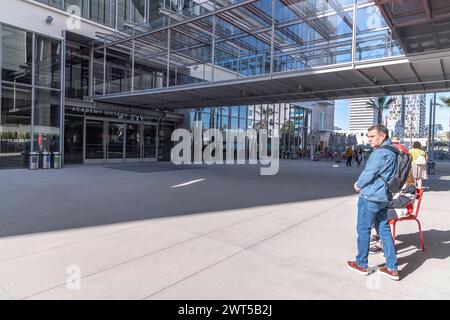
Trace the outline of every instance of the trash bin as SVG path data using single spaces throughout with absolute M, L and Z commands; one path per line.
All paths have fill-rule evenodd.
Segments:
M 37 152 L 30 152 L 29 155 L 29 168 L 30 170 L 34 170 L 39 168 L 39 156 Z
M 435 173 L 435 169 L 436 163 L 432 161 L 428 161 L 427 166 L 428 174 L 434 175 Z
M 53 168 L 57 169 L 61 168 L 61 153 L 59 152 L 53 152 Z
M 41 156 L 42 162 L 41 160 L 42 165 L 42 169 L 47 169 L 51 168 L 51 154 L 48 152 L 42 152 Z

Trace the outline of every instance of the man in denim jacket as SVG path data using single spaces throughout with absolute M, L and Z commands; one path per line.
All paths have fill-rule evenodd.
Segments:
M 378 272 L 394 280 L 399 280 L 396 252 L 387 218 L 387 210 L 391 195 L 385 182 L 394 178 L 397 164 L 397 154 L 390 150 L 380 147 L 389 146 L 393 146 L 388 136 L 388 131 L 386 127 L 382 125 L 376 125 L 368 128 L 368 134 L 369 142 L 374 149 L 367 162 L 365 167 L 354 186 L 355 190 L 359 193 L 357 227 L 357 241 L 358 253 L 356 257 L 356 261 L 348 261 L 346 266 L 362 275 L 368 275 L 368 259 L 370 240 L 370 235 L 372 224 L 378 229 L 379 235 L 382 242 L 383 249 L 386 260 L 386 266 L 378 269 Z

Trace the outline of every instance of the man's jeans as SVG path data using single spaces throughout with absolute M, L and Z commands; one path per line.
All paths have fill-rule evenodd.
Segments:
M 386 261 L 386 267 L 390 270 L 397 271 L 397 260 L 395 248 L 387 218 L 387 211 L 388 203 L 379 203 L 370 201 L 364 198 L 359 197 L 358 205 L 357 238 L 358 254 L 356 258 L 358 265 L 364 268 L 368 268 L 368 258 L 370 242 L 371 227 L 374 225 L 378 232 L 381 240 Z

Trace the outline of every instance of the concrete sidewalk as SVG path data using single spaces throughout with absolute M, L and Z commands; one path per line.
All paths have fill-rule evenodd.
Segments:
M 439 163 L 436 174 L 424 183 L 427 188 L 422 204 L 421 218 L 427 250 L 421 252 L 417 227 L 413 221 L 398 224 L 397 248 L 402 279 L 398 283 L 381 277 L 376 273 L 366 277 L 357 275 L 346 268 L 345 262 L 356 255 L 356 195 L 352 187 L 361 169 L 324 161 L 284 160 L 277 176 L 260 176 L 258 166 L 219 166 L 168 171 L 121 167 L 118 171 L 111 166 L 74 166 L 59 170 L 0 170 L 0 299 L 450 299 L 450 165 Z M 370 255 L 369 264 L 375 267 L 384 262 L 381 255 Z

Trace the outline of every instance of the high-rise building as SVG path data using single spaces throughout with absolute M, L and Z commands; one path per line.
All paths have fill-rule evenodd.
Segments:
M 377 110 L 369 106 L 369 101 L 373 97 L 367 97 L 365 98 L 358 98 L 350 99 L 349 112 L 349 131 L 355 132 L 366 131 L 370 127 L 376 123 Z
M 426 131 L 426 98 L 425 94 L 414 94 L 410 95 L 397 96 L 391 106 L 387 122 L 388 127 L 394 134 L 408 138 L 421 138 L 425 137 Z

